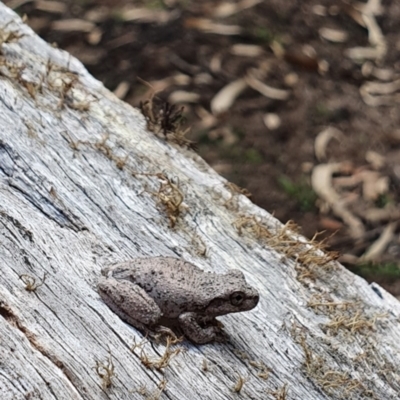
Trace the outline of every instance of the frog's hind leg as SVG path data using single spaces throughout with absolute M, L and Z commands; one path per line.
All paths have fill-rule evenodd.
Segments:
M 161 318 L 162 314 L 161 310 L 152 298 L 147 294 L 145 290 L 129 281 L 125 280 L 117 280 L 113 278 L 100 278 L 98 285 L 98 292 L 108 307 L 122 319 L 136 328 L 145 332 Z

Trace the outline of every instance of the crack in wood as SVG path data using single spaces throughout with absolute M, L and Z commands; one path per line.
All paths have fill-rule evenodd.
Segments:
M 33 237 L 33 233 L 19 222 L 17 219 L 9 215 L 5 212 L 4 211 L 0 211 L 0 216 L 2 217 L 13 224 L 17 229 L 21 235 L 25 240 L 29 240 L 32 244 L 34 242 Z
M 79 393 L 78 387 L 74 383 L 75 378 L 72 373 L 58 357 L 55 354 L 51 352 L 42 345 L 37 339 L 36 335 L 31 332 L 27 327 L 22 324 L 20 319 L 8 304 L 3 301 L 0 301 L 0 315 L 12 326 L 20 331 L 26 338 L 30 344 L 34 349 L 40 353 L 62 372 L 63 375 L 75 390 Z
M 82 224 L 78 223 L 72 219 L 70 215 L 65 211 L 61 209 L 51 202 L 47 197 L 41 196 L 42 204 L 40 204 L 38 200 L 34 198 L 24 190 L 20 187 L 13 183 L 9 183 L 10 187 L 16 190 L 23 195 L 25 199 L 48 218 L 56 223 L 63 228 L 69 228 L 76 232 L 87 231 L 88 229 Z M 44 209 L 43 204 L 47 204 L 49 210 L 47 211 Z M 50 213 L 51 210 L 55 211 L 54 215 Z

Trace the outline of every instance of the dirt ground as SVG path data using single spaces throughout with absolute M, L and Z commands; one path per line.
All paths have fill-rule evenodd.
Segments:
M 129 1 L 101 0 L 40 1 L 10 0 L 4 2 L 22 15 L 27 14 L 27 23 L 44 39 L 68 51 L 82 61 L 90 72 L 121 98 L 135 106 L 156 91 L 157 98 L 184 106 L 186 126 L 191 127 L 188 138 L 197 142 L 197 152 L 223 176 L 252 193 L 252 200 L 284 222 L 294 219 L 308 238 L 321 231 L 332 249 L 342 253 L 341 261 L 352 270 L 382 285 L 400 297 L 399 239 L 400 157 L 400 30 L 400 4 L 397 0 L 364 3 L 317 0 L 244 0 L 233 2 L 174 0 Z

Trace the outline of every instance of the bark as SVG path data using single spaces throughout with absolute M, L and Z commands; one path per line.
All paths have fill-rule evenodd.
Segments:
M 400 307 L 398 301 L 376 284 L 371 285 L 347 271 L 287 226 L 283 226 L 231 186 L 192 151 L 162 140 L 146 130 L 146 121 L 139 111 L 120 101 L 89 74 L 78 61 L 65 52 L 52 48 L 35 35 L 12 11 L 0 3 L 0 23 L 2 35 L 0 71 L 0 393 L 0 399 L 131 399 L 152 398 L 181 399 L 348 399 L 398 399 L 400 391 L 398 370 L 400 356 L 399 323 Z M 261 299 L 257 308 L 249 312 L 221 317 L 227 337 L 226 342 L 200 346 L 185 342 L 171 347 L 151 341 L 134 348 L 143 338 L 142 334 L 122 321 L 103 303 L 96 290 L 101 268 L 110 263 L 146 256 L 175 256 L 191 262 L 206 270 L 221 272 L 234 268 L 242 269 L 248 282 L 259 290 Z M 44 276 L 43 284 L 35 288 Z

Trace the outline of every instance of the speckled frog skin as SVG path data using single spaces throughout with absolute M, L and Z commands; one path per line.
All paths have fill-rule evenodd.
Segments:
M 105 276 L 100 279 L 98 285 L 99 294 L 107 305 L 124 320 L 140 330 L 155 329 L 165 319 L 173 321 L 179 325 L 187 338 L 196 343 L 207 343 L 217 339 L 219 330 L 216 324 L 215 317 L 226 314 L 250 310 L 256 306 L 259 300 L 259 295 L 257 291 L 246 283 L 243 273 L 238 270 L 231 270 L 225 274 L 218 274 L 204 271 L 189 262 L 169 257 L 158 257 L 137 259 L 107 267 L 101 273 Z

